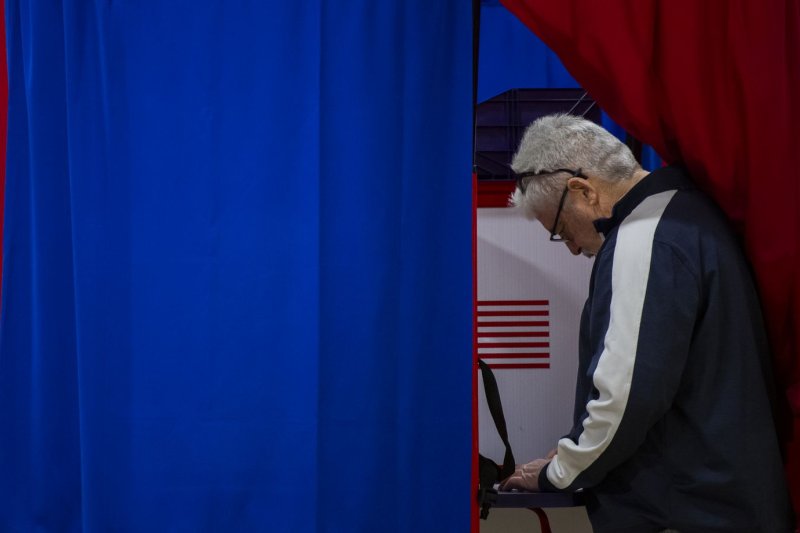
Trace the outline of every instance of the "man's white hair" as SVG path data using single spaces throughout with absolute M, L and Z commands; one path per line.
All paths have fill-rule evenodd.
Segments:
M 547 202 L 553 203 L 562 190 L 570 176 L 566 173 L 547 173 L 559 169 L 581 170 L 584 174 L 612 182 L 631 178 L 640 166 L 627 146 L 602 127 L 581 117 L 565 114 L 556 114 L 538 118 L 526 130 L 517 152 L 513 158 L 511 167 L 515 173 L 544 172 L 542 176 L 532 176 L 523 178 L 525 194 L 517 187 L 510 199 L 510 205 L 521 208 L 527 218 L 536 218 L 542 206 Z

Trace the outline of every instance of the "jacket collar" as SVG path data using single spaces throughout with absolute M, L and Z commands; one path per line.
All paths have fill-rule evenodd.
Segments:
M 644 200 L 648 197 L 669 190 L 695 188 L 684 169 L 674 166 L 668 166 L 657 169 L 646 176 L 630 189 L 612 208 L 612 215 L 607 218 L 601 218 L 594 221 L 594 226 L 598 232 L 606 236 L 616 227 Z

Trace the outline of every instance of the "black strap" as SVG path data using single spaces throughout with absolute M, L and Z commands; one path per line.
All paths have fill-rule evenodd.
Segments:
M 493 373 L 488 365 L 484 361 L 478 360 L 482 375 L 485 393 L 490 412 L 500 437 L 506 448 L 502 467 L 498 465 L 493 461 L 479 454 L 479 484 L 478 498 L 481 511 L 481 519 L 487 519 L 489 510 L 496 500 L 497 492 L 494 488 L 494 484 L 511 476 L 515 469 L 515 462 L 508 438 L 508 434 L 497 383 Z
M 505 452 L 504 461 L 500 473 L 500 480 L 504 479 L 512 475 L 515 469 L 515 463 L 510 443 L 509 443 L 506 423 L 500 398 L 497 383 L 493 373 L 488 365 L 483 361 L 479 359 L 479 365 L 482 373 L 485 392 L 490 411 L 499 435 L 505 447 Z

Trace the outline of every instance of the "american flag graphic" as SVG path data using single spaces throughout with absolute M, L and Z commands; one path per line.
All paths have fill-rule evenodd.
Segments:
M 549 358 L 550 347 L 549 330 L 549 300 L 479 300 L 477 312 L 477 345 L 478 357 L 484 360 L 492 369 L 545 369 L 550 367 Z

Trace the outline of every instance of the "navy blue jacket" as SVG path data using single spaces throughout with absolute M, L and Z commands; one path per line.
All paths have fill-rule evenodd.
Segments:
M 746 260 L 723 215 L 688 179 L 681 169 L 668 167 L 653 172 L 634 186 L 614 207 L 612 217 L 594 222 L 606 239 L 596 257 L 580 330 L 580 356 L 573 429 L 558 442 L 557 455 L 540 474 L 541 490 L 572 491 L 583 488 L 587 496 L 587 508 L 595 533 L 649 532 L 671 527 L 684 533 L 745 532 L 781 533 L 791 530 L 791 513 L 773 421 L 768 384 L 771 380 L 766 340 L 757 296 Z

